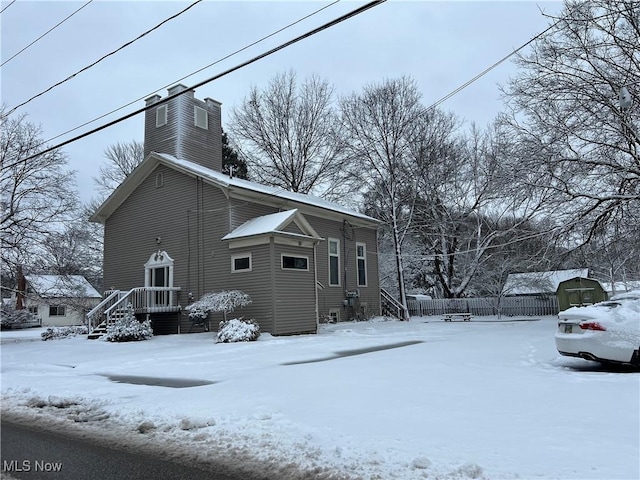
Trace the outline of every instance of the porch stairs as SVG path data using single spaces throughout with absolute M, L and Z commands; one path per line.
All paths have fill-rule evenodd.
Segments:
M 107 327 L 125 316 L 128 305 L 132 306 L 136 314 L 147 314 L 169 312 L 180 312 L 178 297 L 179 287 L 136 287 L 128 291 L 113 290 L 105 292 L 105 298 L 93 309 L 87 315 L 87 322 L 89 329 L 88 339 L 98 339 L 107 333 Z
M 124 317 L 126 313 L 126 309 L 124 308 L 117 309 L 109 315 L 109 320 L 105 319 L 95 327 L 91 329 L 88 335 L 88 339 L 99 339 L 107 333 L 107 327 L 110 325 L 115 324 L 116 321 Z
M 382 288 L 380 289 L 381 301 L 381 314 L 384 316 L 388 316 L 397 318 L 401 320 L 408 320 L 405 310 L 402 304 L 392 296 L 389 292 Z

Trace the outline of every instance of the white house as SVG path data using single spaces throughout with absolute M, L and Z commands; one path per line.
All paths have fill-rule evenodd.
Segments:
M 27 288 L 26 293 L 26 306 L 30 312 L 40 319 L 43 326 L 60 326 L 81 325 L 85 323 L 85 314 L 101 301 L 101 295 L 83 276 L 77 275 L 25 275 Z

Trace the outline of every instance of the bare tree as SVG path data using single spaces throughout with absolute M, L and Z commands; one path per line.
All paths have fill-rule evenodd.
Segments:
M 9 282 L 16 280 L 9 272 L 15 272 L 16 266 L 22 264 L 29 265 L 34 263 L 34 258 L 42 252 L 43 243 L 51 232 L 63 231 L 65 222 L 75 214 L 77 205 L 77 194 L 74 173 L 66 169 L 67 161 L 65 154 L 56 150 L 23 161 L 46 147 L 42 143 L 40 128 L 26 121 L 24 115 L 16 117 L 8 117 L 3 106 L 0 110 L 0 174 L 1 210 L 0 215 L 1 255 L 3 278 L 9 273 Z
M 415 166 L 417 200 L 414 211 L 414 229 L 426 255 L 430 258 L 433 276 L 441 295 L 447 298 L 458 298 L 467 294 L 475 276 L 483 270 L 494 252 L 504 249 L 508 251 L 509 245 L 528 239 L 529 231 L 524 228 L 544 207 L 547 199 L 542 195 L 524 195 L 513 187 L 512 174 L 503 168 L 504 158 L 509 155 L 513 146 L 499 131 L 492 129 L 481 131 L 473 125 L 469 134 L 454 136 L 453 123 L 449 122 L 438 128 L 430 128 L 438 135 L 422 135 Z
M 110 195 L 113 191 L 144 159 L 144 147 L 142 143 L 135 140 L 127 143 L 116 143 L 108 147 L 103 154 L 108 161 L 99 167 L 99 175 L 93 179 L 101 198 L 105 198 Z
M 615 223 L 627 226 L 640 224 L 640 105 L 638 101 L 640 70 L 640 3 L 632 1 L 593 0 L 589 2 L 567 0 L 560 16 L 550 18 L 554 23 L 553 30 L 533 43 L 529 53 L 516 59 L 520 72 L 503 89 L 509 112 L 500 119 L 520 145 L 517 153 L 510 159 L 522 189 L 529 193 L 546 189 L 555 200 L 548 210 L 574 243 L 587 243 Z M 636 236 L 639 229 L 625 229 Z
M 368 85 L 360 95 L 355 93 L 341 100 L 341 120 L 346 148 L 353 163 L 352 176 L 357 179 L 368 198 L 367 203 L 376 205 L 376 215 L 387 224 L 391 234 L 395 257 L 399 294 L 405 317 L 409 316 L 407 309 L 402 248 L 405 237 L 410 230 L 412 213 L 411 189 L 406 186 L 413 184 L 413 155 L 412 146 L 420 131 L 419 126 L 424 110 L 420 100 L 421 96 L 414 81 L 406 76 L 398 79 L 388 79 L 379 84 Z
M 307 78 L 299 85 L 294 72 L 276 75 L 263 90 L 253 87 L 240 106 L 233 109 L 230 115 L 230 128 L 242 157 L 246 159 L 251 179 L 293 192 L 310 193 L 326 197 L 335 198 L 343 184 L 340 180 L 343 167 L 341 147 L 336 134 L 336 116 L 332 102 L 333 89 L 327 81 L 314 76 Z

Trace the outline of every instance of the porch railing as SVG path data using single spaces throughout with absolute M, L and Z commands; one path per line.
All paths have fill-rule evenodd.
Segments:
M 89 332 L 90 332 L 100 324 L 104 319 L 104 312 L 120 299 L 125 292 L 119 290 L 105 291 L 105 298 L 95 307 L 87 313 L 87 320 Z
M 178 301 L 180 287 L 135 287 L 127 292 L 116 290 L 112 291 L 102 302 L 87 314 L 90 331 L 103 321 L 109 323 L 114 321 L 114 316 L 131 304 L 135 313 L 145 313 L 176 312 L 180 310 L 180 305 Z

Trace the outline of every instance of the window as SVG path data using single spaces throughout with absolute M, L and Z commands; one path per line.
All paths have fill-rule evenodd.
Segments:
M 156 175 L 156 188 L 162 187 L 164 183 L 163 173 L 162 172 L 158 172 Z
M 66 306 L 62 305 L 51 305 L 49 308 L 49 315 L 50 317 L 55 316 L 65 316 L 66 314 Z
M 356 256 L 357 284 L 359 286 L 367 286 L 366 250 L 366 244 L 362 243 L 356 243 Z
M 207 110 L 197 106 L 194 106 L 194 122 L 195 126 L 207 130 L 208 128 L 208 119 Z
M 38 315 L 38 306 L 29 306 L 28 309 L 28 311 L 32 314 L 36 316 Z
M 328 315 L 328 319 L 330 323 L 336 323 L 340 321 L 340 310 L 338 309 L 330 309 Z
M 339 253 L 340 241 L 337 239 L 331 239 L 331 237 L 328 241 L 329 269 L 329 286 L 340 286 L 340 264 Z
M 242 271 L 252 271 L 252 258 L 251 254 L 245 254 L 243 255 L 237 255 L 231 257 L 231 269 L 232 273 Z
M 167 124 L 167 105 L 160 105 L 156 110 L 156 127 L 158 127 L 163 126 Z
M 308 257 L 294 256 L 286 255 L 282 254 L 282 269 L 304 270 L 308 270 Z

